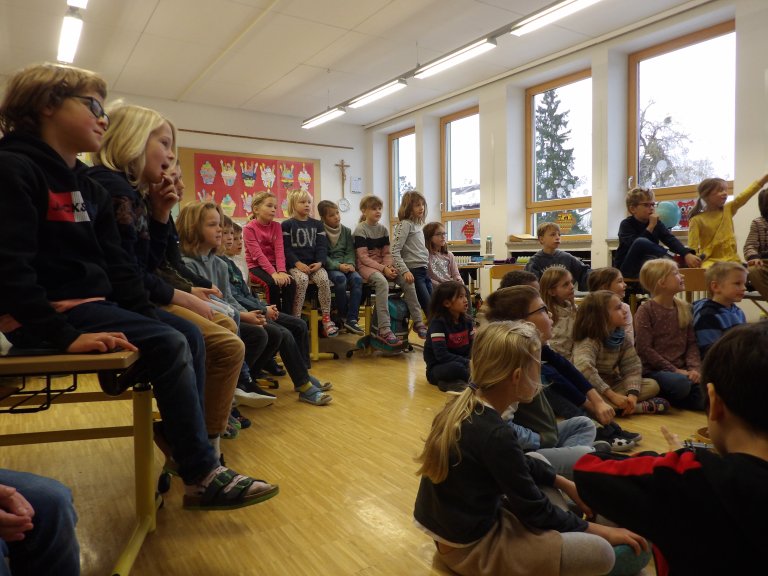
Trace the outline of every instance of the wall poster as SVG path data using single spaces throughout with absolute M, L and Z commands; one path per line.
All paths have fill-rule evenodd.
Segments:
M 238 221 L 247 220 L 251 210 L 251 203 L 254 196 L 263 191 L 271 191 L 277 198 L 277 219 L 286 218 L 287 196 L 289 191 L 299 189 L 307 190 L 313 198 L 313 209 L 320 191 L 319 177 L 320 173 L 320 161 L 316 159 L 271 156 L 187 148 L 179 148 L 179 157 L 186 189 L 181 204 L 196 201 L 213 201 L 220 205 L 225 214 Z

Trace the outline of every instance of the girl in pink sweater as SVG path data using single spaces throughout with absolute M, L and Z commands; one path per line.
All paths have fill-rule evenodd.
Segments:
M 292 314 L 295 286 L 290 275 L 287 273 L 282 230 L 280 223 L 274 220 L 277 206 L 277 198 L 273 193 L 264 191 L 258 194 L 253 198 L 251 219 L 243 229 L 243 240 L 245 245 L 246 259 L 251 281 L 263 287 L 269 304 L 275 304 L 282 313 Z

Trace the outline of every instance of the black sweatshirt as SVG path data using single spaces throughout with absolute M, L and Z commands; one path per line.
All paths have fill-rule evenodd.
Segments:
M 23 326 L 26 337 L 65 350 L 81 333 L 50 305 L 52 301 L 101 297 L 114 301 L 123 307 L 155 318 L 154 308 L 147 299 L 142 284 L 121 244 L 114 217 L 111 199 L 104 189 L 86 175 L 86 166 L 79 162 L 72 170 L 57 152 L 37 137 L 14 133 L 0 140 L 0 300 L 0 315 L 9 314 Z

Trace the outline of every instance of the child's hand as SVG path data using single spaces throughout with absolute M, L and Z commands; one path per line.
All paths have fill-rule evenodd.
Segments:
M 198 298 L 206 302 L 210 302 L 210 296 L 214 295 L 218 297 L 223 297 L 219 289 L 214 287 L 213 288 L 191 287 L 191 293 Z
M 315 262 L 311 264 L 310 264 L 308 268 L 309 268 L 309 273 L 313 273 L 317 271 L 321 268 L 322 268 L 322 264 L 319 262 Z
M 298 262 L 295 264 L 295 268 L 299 270 L 301 272 L 305 274 L 309 274 L 310 272 L 310 267 L 305 264 L 302 262 Z
M 179 196 L 177 195 L 173 180 L 169 175 L 163 174 L 161 181 L 156 184 L 149 184 L 148 197 L 152 210 L 152 214 L 153 218 L 160 222 L 167 222 L 172 208 L 179 202 Z
M 606 425 L 612 421 L 615 415 L 615 410 L 607 403 L 601 400 L 601 401 L 595 403 L 593 410 L 593 414 L 596 420 L 602 425 Z
M 339 265 L 339 270 L 342 272 L 347 273 L 356 271 L 354 266 L 350 264 L 343 263 Z
M 114 351 L 117 347 L 132 351 L 138 351 L 137 347 L 130 343 L 122 332 L 101 332 L 82 334 L 71 343 L 66 351 L 69 353 L 87 353 L 91 352 L 104 353 Z
M 649 215 L 649 221 L 647 227 L 647 229 L 651 232 L 654 230 L 659 220 L 659 215 L 655 212 Z
M 276 305 L 271 305 L 267 307 L 267 318 L 274 321 L 277 320 L 277 319 L 279 315 L 279 311 Z
M 671 433 L 665 426 L 661 426 L 660 430 L 666 442 L 670 451 L 674 451 L 679 449 L 683 447 L 682 443 L 679 439 L 678 435 Z
M 697 268 L 701 266 L 701 259 L 694 254 L 689 252 L 685 255 L 684 260 L 686 264 L 689 268 Z
M 631 547 L 637 556 L 643 551 L 648 551 L 648 543 L 642 536 L 623 528 L 602 525 L 594 523 L 590 523 L 587 532 L 593 534 L 603 537 L 607 541 L 614 546 L 625 544 Z
M 757 258 L 750 260 L 747 262 L 748 266 L 753 267 L 761 267 L 763 266 L 763 262 L 761 258 Z
M 414 275 L 409 271 L 405 273 L 404 272 L 404 277 L 405 281 L 409 284 L 413 284 L 415 281 Z
M 694 370 L 689 370 L 688 373 L 688 377 L 690 381 L 696 384 L 700 383 L 700 374 L 698 371 Z
M 384 274 L 387 279 L 392 280 L 396 279 L 398 275 L 397 270 L 392 267 L 386 265 L 383 271 Z

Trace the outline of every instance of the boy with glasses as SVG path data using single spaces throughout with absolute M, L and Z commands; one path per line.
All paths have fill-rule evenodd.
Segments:
M 702 264 L 695 251 L 683 245 L 669 230 L 660 219 L 655 210 L 656 204 L 653 191 L 646 188 L 634 188 L 626 194 L 626 204 L 630 215 L 621 222 L 618 233 L 619 245 L 614 255 L 613 266 L 619 269 L 625 278 L 633 279 L 638 278 L 641 267 L 648 260 L 668 256 L 668 250 L 683 258 L 687 267 L 698 267 Z

